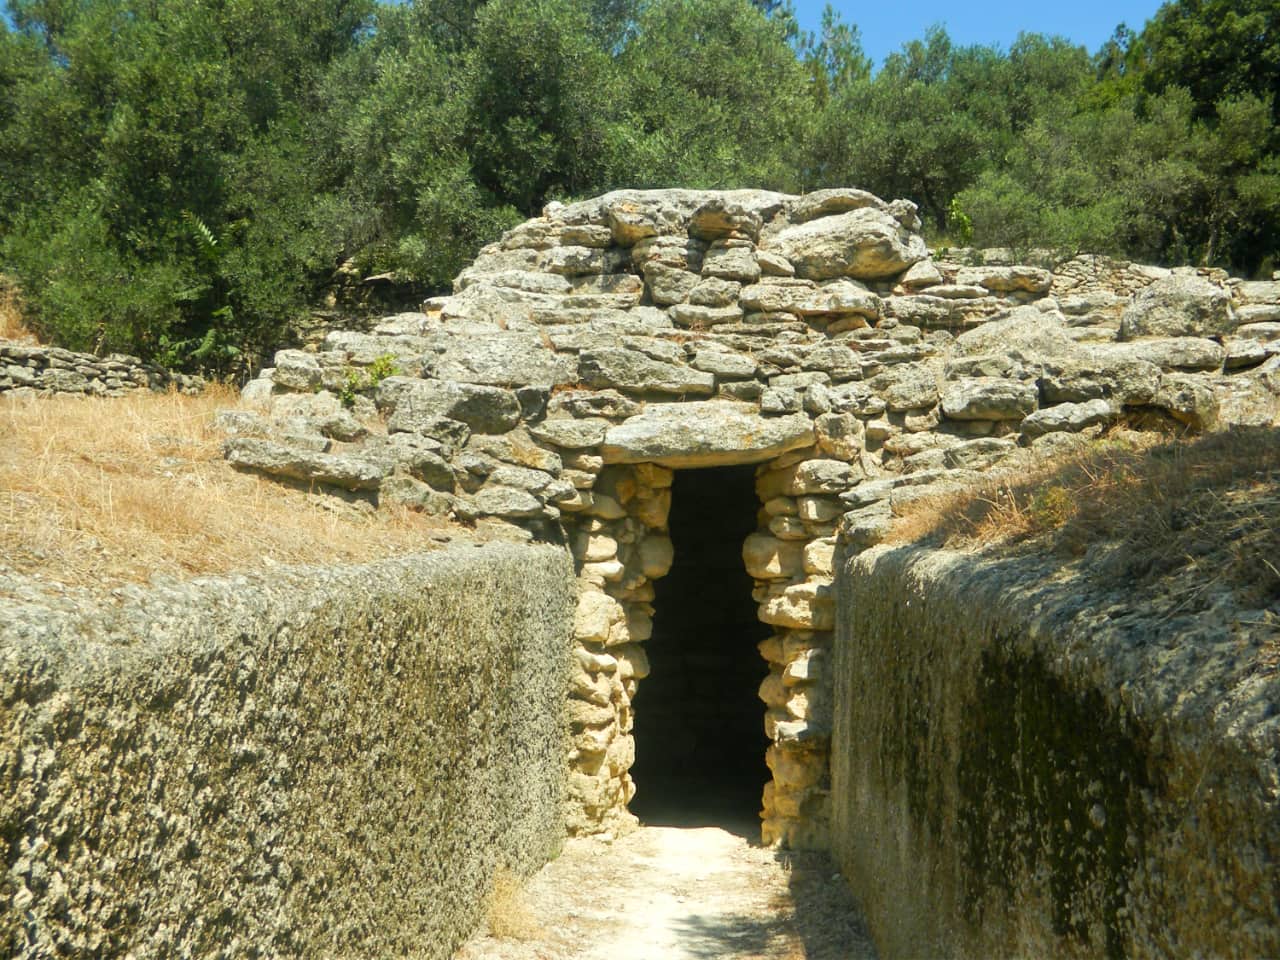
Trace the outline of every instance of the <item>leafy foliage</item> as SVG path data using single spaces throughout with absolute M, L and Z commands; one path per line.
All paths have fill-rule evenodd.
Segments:
M 764 187 L 794 191 L 849 184 L 919 202 L 928 229 L 958 242 L 1112 252 L 1143 259 L 1227 264 L 1246 272 L 1268 269 L 1280 252 L 1280 34 L 1273 0 L 1172 0 L 1139 32 L 1122 26 L 1095 56 L 1061 39 L 1024 35 L 1009 49 L 957 45 L 937 27 L 872 68 L 856 29 L 828 8 L 815 34 L 801 33 L 789 4 L 768 0 L 413 0 L 8 0 L 0 31 L 0 270 L 20 281 L 30 324 L 51 340 L 91 350 L 127 350 L 178 365 L 226 373 L 274 347 L 336 275 L 388 273 L 425 291 L 442 289 L 478 247 L 554 198 L 571 199 L 625 186 Z

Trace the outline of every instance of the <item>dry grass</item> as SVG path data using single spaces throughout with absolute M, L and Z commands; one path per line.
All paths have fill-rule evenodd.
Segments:
M 495 873 L 491 892 L 488 901 L 487 922 L 490 935 L 499 939 L 532 940 L 542 936 L 544 932 L 526 898 L 523 884 L 520 878 L 508 868 L 500 867 Z
M 952 547 L 1030 541 L 1079 557 L 1097 542 L 1118 544 L 1108 571 L 1136 582 L 1188 570 L 1199 572 L 1202 596 L 1219 584 L 1241 593 L 1249 602 L 1280 603 L 1280 429 L 1249 427 L 1184 441 L 1130 436 L 1121 441 L 1103 442 L 1033 473 L 1000 479 L 981 489 L 917 505 L 900 521 L 893 538 L 899 541 L 927 540 Z M 1187 605 L 1196 604 L 1199 596 L 1187 596 Z
M 0 339 L 5 339 L 28 343 L 35 343 L 37 339 L 32 331 L 27 328 L 24 319 L 21 299 L 16 287 L 4 276 L 0 274 Z
M 429 548 L 444 524 L 406 511 L 382 509 L 368 516 L 351 509 L 332 510 L 335 500 L 234 471 L 221 459 L 221 434 L 211 426 L 215 411 L 235 404 L 233 391 L 215 386 L 199 397 L 142 392 L 123 398 L 0 399 L 0 565 L 59 583 L 99 587 L 146 581 L 157 572 L 179 577 L 278 563 L 361 560 Z

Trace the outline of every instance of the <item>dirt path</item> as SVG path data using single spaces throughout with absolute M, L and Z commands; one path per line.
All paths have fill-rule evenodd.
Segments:
M 585 839 L 569 840 L 563 854 L 528 883 L 520 904 L 502 906 L 497 920 L 517 935 L 505 938 L 479 934 L 456 955 L 455 960 L 875 960 L 875 951 L 845 885 L 826 855 L 782 853 L 758 847 L 720 828 L 646 827 L 614 843 Z

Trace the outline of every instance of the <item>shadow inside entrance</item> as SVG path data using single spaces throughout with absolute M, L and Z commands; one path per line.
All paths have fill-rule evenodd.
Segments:
M 741 552 L 743 540 L 756 529 L 759 504 L 754 491 L 753 466 L 676 471 L 669 525 L 675 553 L 670 573 L 655 583 L 654 633 L 646 645 L 652 671 L 639 685 L 635 710 L 636 760 L 631 772 L 638 790 L 630 809 L 647 825 L 687 827 L 716 826 L 758 842 L 761 792 L 770 775 L 764 761 L 763 706 L 756 693 L 768 669 L 755 647 L 770 631 L 759 619 L 751 594 L 753 583 L 744 568 Z

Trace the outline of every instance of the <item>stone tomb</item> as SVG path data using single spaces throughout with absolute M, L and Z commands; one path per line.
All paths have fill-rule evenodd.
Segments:
M 494 518 L 542 539 L 568 543 L 576 564 L 579 593 L 569 715 L 571 726 L 569 829 L 578 833 L 617 832 L 632 824 L 635 698 L 651 668 L 645 645 L 654 630 L 656 583 L 672 569 L 674 550 L 669 527 L 678 470 L 754 469 L 754 522 L 740 549 L 758 619 L 769 632 L 757 645 L 768 782 L 761 797 L 764 841 L 818 847 L 827 844 L 834 555 L 873 546 L 912 500 L 964 487 L 996 469 L 1084 443 L 1118 423 L 1196 430 L 1232 423 L 1274 424 L 1280 390 L 1280 283 L 1243 282 L 1212 270 L 1165 270 L 1081 256 L 1046 270 L 966 252 L 962 261 L 929 258 L 913 205 L 845 188 L 795 196 L 755 191 L 625 191 L 567 206 L 556 204 L 485 249 L 457 279 L 454 294 L 385 320 L 370 333 L 334 330 L 316 352 L 286 350 L 243 391 L 243 409 L 225 414 L 226 455 L 234 465 L 379 505 L 393 502 L 470 522 Z

